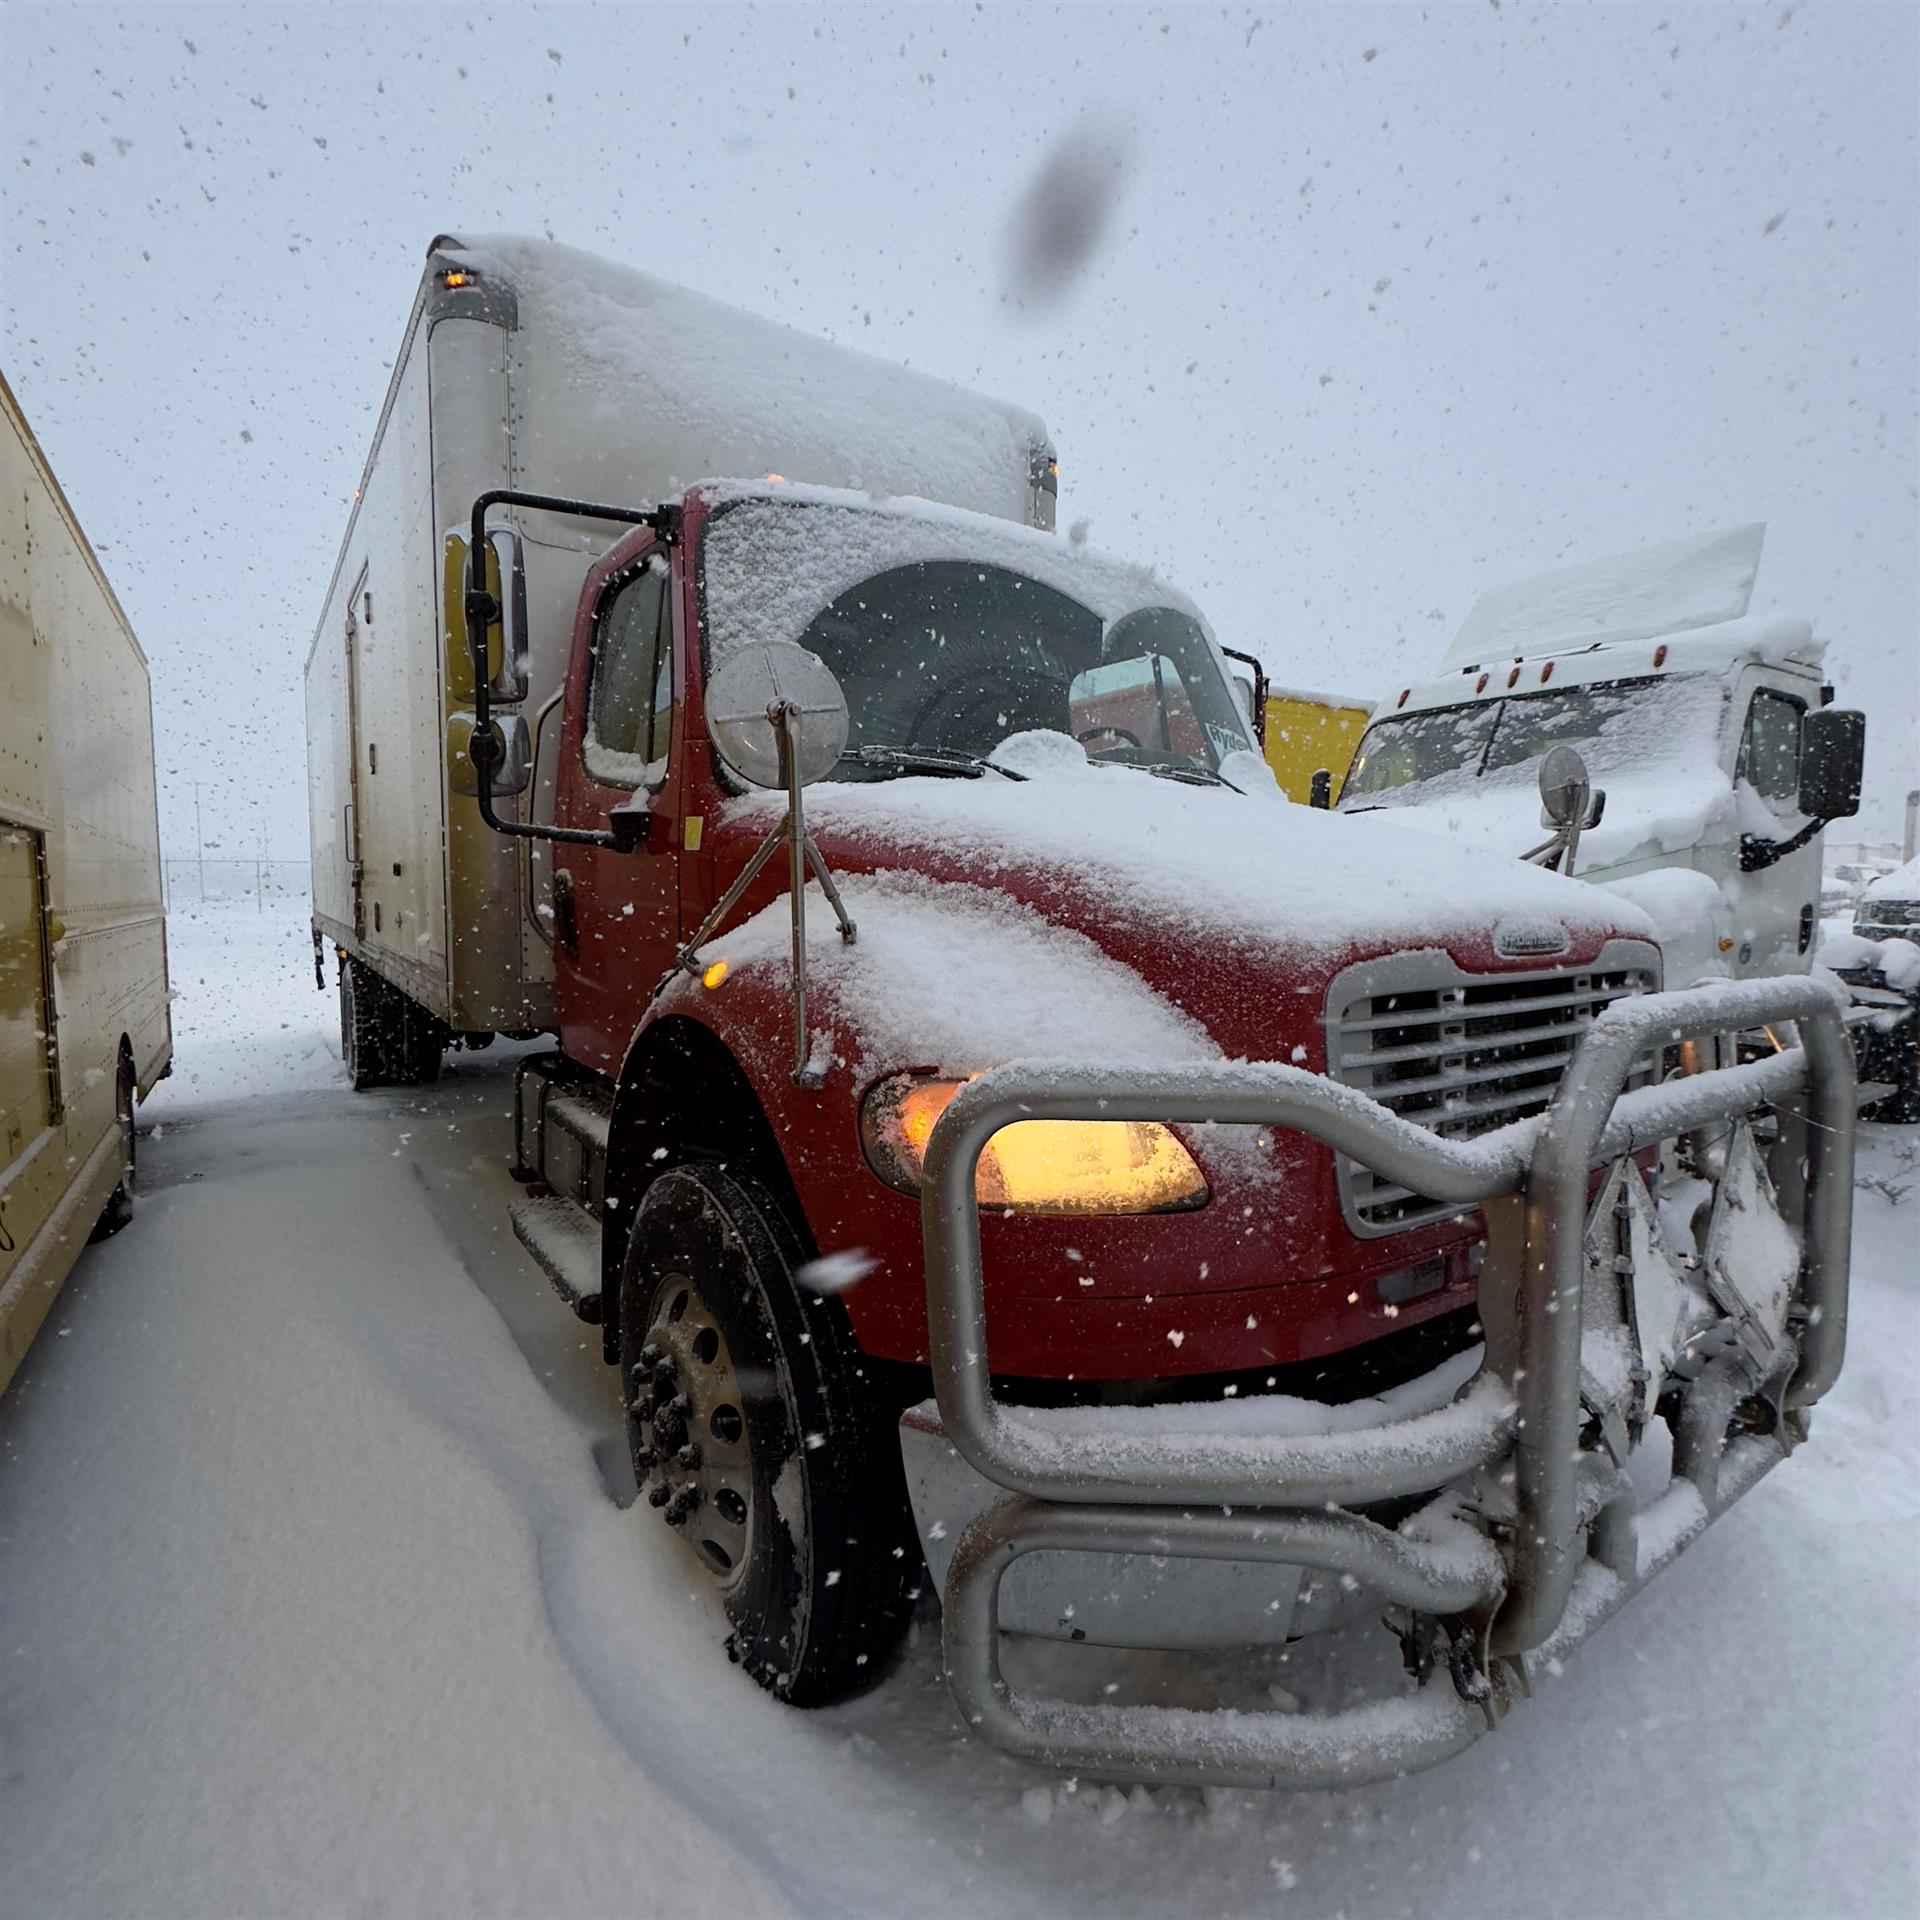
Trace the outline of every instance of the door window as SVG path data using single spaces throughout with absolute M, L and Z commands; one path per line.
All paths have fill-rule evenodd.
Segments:
M 1791 808 L 1798 795 L 1801 721 L 1804 710 L 1802 703 L 1784 694 L 1763 689 L 1755 693 L 1749 710 L 1736 764 L 1736 780 L 1745 781 L 1777 809 Z
M 671 628 L 667 610 L 667 571 L 649 562 L 629 581 L 615 589 L 599 611 L 592 653 L 584 747 L 587 769 L 597 781 L 629 788 L 657 784 L 665 775 L 672 713 Z

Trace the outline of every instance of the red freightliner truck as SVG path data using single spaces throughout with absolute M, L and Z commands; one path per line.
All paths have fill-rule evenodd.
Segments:
M 1149 569 L 1053 535 L 1054 454 L 1037 419 L 541 242 L 435 240 L 307 669 L 317 938 L 338 952 L 344 1058 L 357 1086 L 429 1079 L 449 1046 L 557 1034 L 516 1069 L 517 1233 L 617 1365 L 639 1486 L 720 1589 L 745 1669 L 796 1705 L 839 1698 L 881 1674 L 932 1571 L 953 1687 L 971 1725 L 1029 1758 L 1114 1777 L 1305 1786 L 1431 1765 L 1495 1725 L 1540 1662 L 1581 1637 L 1803 1436 L 1844 1344 L 1852 1103 L 1837 1003 L 1807 980 L 1660 993 L 1661 955 L 1634 909 L 1597 888 L 1284 801 L 1205 618 Z M 1324 1714 L 1204 1714 L 1021 1692 L 999 1666 L 1007 1631 L 1146 1647 L 1251 1647 L 1384 1613 L 1412 1677 L 1382 1699 Z M 1767 1022 L 1799 1041 L 1764 1062 L 1713 1070 L 1712 1037 Z

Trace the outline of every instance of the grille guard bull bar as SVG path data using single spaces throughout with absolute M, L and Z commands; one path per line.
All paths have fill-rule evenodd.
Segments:
M 922 1210 L 934 1391 L 948 1442 L 1006 1494 L 969 1525 L 947 1573 L 943 1634 L 949 1682 L 966 1720 L 999 1747 L 1036 1762 L 1119 1780 L 1306 1788 L 1389 1778 L 1439 1763 L 1483 1735 L 1528 1688 L 1529 1669 L 1581 1640 L 1804 1436 L 1807 1412 L 1832 1387 L 1844 1361 L 1854 1141 L 1854 1065 L 1836 998 L 1803 978 L 1720 984 L 1620 1001 L 1593 1020 L 1544 1115 L 1474 1141 L 1441 1139 L 1334 1081 L 1280 1064 L 1224 1063 L 1160 1071 L 1021 1064 L 994 1069 L 962 1089 L 934 1129 L 926 1158 Z M 1031 1117 L 1240 1124 L 1299 1130 L 1417 1192 L 1486 1211 L 1489 1243 L 1479 1289 L 1487 1358 L 1452 1408 L 1362 1432 L 1272 1440 L 1051 1433 L 1007 1416 L 991 1394 L 975 1166 L 998 1128 Z M 999 1585 L 1021 1553 L 1061 1550 L 1280 1563 L 1350 1575 L 1384 1598 L 1445 1623 L 1465 1661 L 1409 1694 L 1324 1715 L 1092 1705 L 1016 1693 L 1000 1671 Z M 1590 1175 L 1595 1166 L 1771 1104 L 1782 1116 L 1774 1185 L 1785 1215 L 1799 1215 L 1799 1272 L 1773 1434 L 1726 1438 L 1736 1404 L 1764 1384 L 1735 1350 L 1712 1360 L 1684 1387 L 1675 1427 L 1673 1480 L 1643 1531 L 1621 1472 L 1582 1447 L 1581 1340 Z M 1434 1550 L 1346 1508 L 1429 1492 L 1489 1467 L 1511 1471 L 1513 1517 L 1467 1552 Z M 1792 1021 L 1800 1045 L 1772 1057 L 1622 1094 L 1635 1059 L 1652 1047 Z

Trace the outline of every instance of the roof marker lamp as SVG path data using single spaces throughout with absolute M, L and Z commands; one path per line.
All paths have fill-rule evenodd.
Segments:
M 1122 1215 L 1194 1210 L 1205 1205 L 1210 1197 L 1206 1181 L 1190 1153 L 1170 1129 L 1156 1122 L 1065 1120 L 1018 1121 L 997 1131 L 981 1154 L 976 1175 L 976 1199 L 982 1207 L 1045 1215 Z M 921 1190 L 926 1149 L 934 1127 L 965 1081 L 900 1075 L 879 1082 L 867 1095 L 861 1110 L 861 1141 L 872 1169 L 888 1185 L 911 1195 Z

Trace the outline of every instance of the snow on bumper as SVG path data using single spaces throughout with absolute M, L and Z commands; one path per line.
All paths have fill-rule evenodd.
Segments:
M 990 1740 L 1029 1759 L 1111 1777 L 1209 1784 L 1318 1785 L 1391 1776 L 1438 1762 L 1492 1727 L 1527 1689 L 1529 1668 L 1583 1637 L 1804 1435 L 1808 1411 L 1837 1378 L 1844 1350 L 1853 1128 L 1853 1069 L 1835 996 L 1802 978 L 1707 986 L 1617 1003 L 1592 1024 L 1545 1115 L 1475 1142 L 1438 1139 L 1329 1080 L 1273 1064 L 1211 1064 L 1156 1072 L 1025 1064 L 996 1069 L 964 1089 L 934 1129 L 922 1219 L 939 1429 L 961 1457 L 1006 1494 L 967 1525 L 944 1576 L 946 1661 L 960 1709 Z M 1486 1356 L 1455 1399 L 1357 1429 L 1289 1433 L 1214 1422 L 1031 1416 L 1000 1405 L 991 1392 L 973 1168 L 999 1126 L 1031 1117 L 1238 1123 L 1299 1129 L 1415 1191 L 1485 1211 L 1489 1244 L 1479 1297 Z M 1327 1570 L 1404 1611 L 1403 1646 L 1419 1684 L 1409 1693 L 1323 1717 L 1087 1705 L 1017 1693 L 1000 1672 L 1001 1627 L 1060 1608 L 1059 1555 L 1257 1569 Z M 1696 1261 L 1665 1250 L 1634 1150 L 1725 1128 Z M 1651 1046 L 1786 1021 L 1797 1023 L 1801 1045 L 1758 1065 L 1707 1072 L 1623 1096 L 1633 1062 Z M 1167 1645 L 1132 1585 L 1108 1583 L 1103 1639 Z M 1644 1504 L 1626 1468 L 1657 1421 L 1672 1433 L 1672 1478 Z M 1055 1582 L 1014 1586 L 1015 1620 L 1002 1615 L 1002 1587 L 1017 1562 L 1031 1554 L 1056 1557 Z M 1396 1529 L 1355 1509 L 1422 1496 L 1430 1501 Z M 1776 1114 L 1764 1169 L 1749 1120 L 1762 1105 Z M 1127 1641 L 1126 1611 L 1142 1612 L 1141 1640 Z M 1613 1165 L 1590 1206 L 1594 1167 Z

